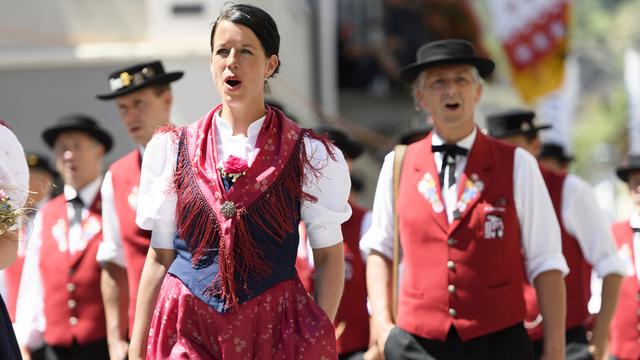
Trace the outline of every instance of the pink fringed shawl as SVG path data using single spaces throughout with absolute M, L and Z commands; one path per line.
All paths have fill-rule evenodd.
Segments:
M 303 192 L 304 175 L 320 176 L 319 169 L 310 165 L 302 138 L 309 137 L 321 140 L 325 146 L 330 157 L 335 161 L 335 156 L 326 138 L 319 137 L 310 130 L 300 128 L 276 108 L 268 107 L 265 120 L 258 135 L 253 162 L 245 174 L 237 179 L 229 191 L 225 191 L 217 165 L 221 160 L 217 153 L 215 126 L 215 115 L 223 105 L 219 105 L 198 121 L 184 128 L 180 133 L 180 151 L 174 182 L 177 198 L 176 219 L 178 236 L 186 241 L 194 266 L 206 255 L 210 248 L 219 247 L 219 272 L 214 283 L 210 287 L 211 293 L 223 297 L 228 308 L 238 304 L 236 289 L 238 285 L 246 289 L 246 283 L 249 272 L 261 277 L 268 276 L 271 267 L 268 261 L 262 257 L 248 230 L 247 224 L 251 222 L 274 239 L 282 239 L 295 229 L 291 219 L 298 217 L 300 209 L 291 206 L 293 200 L 296 204 L 299 200 L 316 201 L 314 197 Z M 236 278 L 243 283 L 236 285 Z M 181 130 L 173 129 L 175 135 Z

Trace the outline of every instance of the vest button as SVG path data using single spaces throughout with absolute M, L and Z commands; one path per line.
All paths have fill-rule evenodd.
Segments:
M 74 309 L 76 306 L 77 305 L 75 300 L 74 299 L 70 299 L 69 301 L 68 299 L 68 306 L 70 309 Z
M 447 288 L 448 292 L 452 294 L 455 293 L 456 289 L 455 285 L 450 284 Z
M 75 284 L 73 283 L 67 283 L 67 285 L 66 286 L 68 291 L 71 292 L 75 290 Z
M 450 260 L 448 261 L 447 262 L 447 268 L 451 270 L 454 270 L 455 269 L 455 265 L 454 261 Z
M 457 315 L 457 311 L 455 309 L 451 308 L 450 307 L 448 311 L 450 316 L 455 317 Z
M 69 323 L 73 326 L 75 326 L 78 322 L 78 318 L 74 316 L 73 316 L 69 318 Z
M 458 242 L 453 238 L 449 238 L 447 241 L 448 245 L 451 246 L 455 245 Z

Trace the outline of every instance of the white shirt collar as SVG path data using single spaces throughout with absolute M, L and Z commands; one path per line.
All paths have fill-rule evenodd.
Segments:
M 471 133 L 456 143 L 459 146 L 468 150 L 470 150 L 475 140 L 477 133 L 477 127 L 474 127 Z M 445 143 L 444 139 L 441 138 L 434 129 L 432 139 L 432 145 L 441 145 Z
M 216 112 L 216 119 L 215 123 L 217 132 L 222 139 L 227 139 L 233 141 L 239 139 L 247 139 L 250 144 L 254 146 L 257 140 L 258 135 L 266 117 L 266 115 L 254 121 L 250 124 L 248 128 L 246 137 L 241 134 L 233 136 L 233 131 L 230 123 L 226 120 L 220 116 L 220 112 Z
M 638 212 L 634 211 L 635 212 L 632 212 L 629 219 L 629 223 L 632 228 L 640 228 L 640 215 Z
M 102 181 L 102 176 L 98 176 L 98 177 L 80 190 L 79 192 L 75 189 L 69 185 L 65 184 L 64 187 L 64 196 L 67 201 L 74 199 L 77 195 L 82 200 L 85 208 L 89 207 L 93 202 L 99 191 Z

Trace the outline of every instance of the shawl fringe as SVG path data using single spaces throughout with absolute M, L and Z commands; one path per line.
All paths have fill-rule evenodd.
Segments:
M 300 200 L 315 202 L 317 198 L 303 191 L 303 181 L 309 181 L 309 176 L 320 177 L 323 166 L 315 166 L 309 161 L 303 141 L 305 137 L 318 140 L 324 145 L 330 158 L 335 160 L 335 152 L 328 139 L 318 135 L 308 129 L 303 130 L 284 167 L 274 182 L 247 207 L 237 209 L 232 235 L 228 241 L 222 234 L 222 230 L 214 209 L 202 193 L 193 172 L 187 143 L 186 128 L 180 135 L 177 164 L 173 182 L 177 198 L 176 215 L 177 235 L 186 242 L 188 250 L 192 255 L 192 266 L 201 266 L 204 262 L 214 260 L 208 258 L 209 252 L 217 247 L 219 251 L 219 272 L 206 290 L 207 295 L 219 296 L 224 300 L 226 308 L 231 308 L 238 304 L 237 290 L 248 292 L 248 276 L 259 278 L 269 277 L 272 265 L 265 259 L 259 246 L 255 243 L 249 230 L 249 224 L 253 224 L 270 237 L 282 242 L 285 237 L 293 231 L 297 225 L 291 220 L 299 217 Z M 166 130 L 164 126 L 160 131 L 177 133 L 174 127 Z

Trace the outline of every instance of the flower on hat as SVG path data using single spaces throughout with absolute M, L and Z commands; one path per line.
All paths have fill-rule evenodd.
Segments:
M 18 224 L 20 220 L 25 214 L 26 209 L 22 208 L 18 209 L 15 209 L 12 204 L 12 199 L 7 193 L 4 189 L 0 189 L 0 236 L 13 229 Z M 6 190 L 12 190 L 11 188 Z
M 241 176 L 245 174 L 248 169 L 248 164 L 246 160 L 235 156 L 231 154 L 226 160 L 220 163 L 218 169 L 223 177 L 228 177 L 233 183 Z

